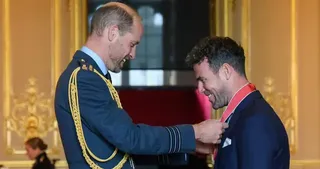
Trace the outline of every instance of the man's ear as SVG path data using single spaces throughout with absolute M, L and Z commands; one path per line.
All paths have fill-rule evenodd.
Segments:
M 220 70 L 220 74 L 225 80 L 229 80 L 233 72 L 233 69 L 229 64 L 225 63 L 221 66 Z
M 109 28 L 107 30 L 108 40 L 111 42 L 118 38 L 119 34 L 119 30 L 117 25 L 111 25 L 113 26 L 109 26 Z

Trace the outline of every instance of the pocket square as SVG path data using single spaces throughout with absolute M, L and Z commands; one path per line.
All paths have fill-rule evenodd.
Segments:
M 230 145 L 231 145 L 232 141 L 230 138 L 226 138 L 223 144 L 222 148 L 226 147 Z

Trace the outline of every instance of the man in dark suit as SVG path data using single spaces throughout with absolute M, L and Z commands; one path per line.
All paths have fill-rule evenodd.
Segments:
M 288 137 L 284 127 L 281 121 L 270 105 L 266 102 L 258 90 L 247 80 L 245 72 L 245 58 L 243 48 L 230 38 L 226 37 L 206 37 L 197 44 L 188 55 L 186 59 L 187 64 L 193 67 L 198 83 L 198 89 L 208 97 L 214 109 L 221 108 L 227 106 L 221 118 L 221 122 L 227 122 L 229 127 L 222 136 L 221 144 L 217 145 L 214 155 L 215 159 L 214 169 L 289 169 L 290 154 L 289 152 Z
M 165 161 L 165 163 L 185 161 L 185 153 L 197 152 L 210 153 L 210 145 L 205 143 L 216 143 L 220 142 L 220 136 L 228 124 L 213 120 L 207 120 L 198 124 L 192 125 L 179 125 L 167 127 L 157 127 L 140 124 L 134 124 L 129 116 L 123 109 L 117 92 L 112 85 L 109 72 L 107 71 L 119 72 L 127 60 L 134 59 L 135 55 L 136 46 L 139 42 L 143 32 L 140 16 L 131 8 L 121 3 L 112 2 L 105 5 L 97 10 L 92 19 L 91 32 L 84 47 L 75 53 L 73 59 L 61 75 L 57 84 L 55 99 L 55 109 L 62 142 L 67 160 L 70 169 L 105 168 L 105 169 L 134 168 L 134 162 L 131 155 L 157 155 L 179 153 L 182 155 L 173 156 L 159 157 L 159 161 Z

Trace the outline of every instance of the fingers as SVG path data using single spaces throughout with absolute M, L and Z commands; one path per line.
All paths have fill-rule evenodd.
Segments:
M 223 134 L 220 134 L 216 144 L 220 144 L 221 143 L 222 135 Z
M 207 144 L 197 141 L 196 144 L 196 151 L 197 153 L 206 154 L 211 154 L 213 152 L 214 148 L 215 148 L 213 144 Z
M 220 144 L 221 142 L 222 136 L 225 131 L 226 128 L 228 128 L 228 124 L 227 123 L 223 123 L 219 122 L 218 123 L 216 134 L 217 136 L 213 143 L 216 144 Z
M 222 123 L 222 129 L 225 129 L 229 127 L 228 123 Z
M 217 138 L 216 141 L 213 142 L 213 144 L 217 144 L 221 143 L 222 135 L 223 134 L 219 134 L 218 136 L 217 134 Z
M 227 123 L 223 123 L 219 122 L 220 125 L 217 132 L 218 132 L 218 134 L 222 135 L 229 126 Z
M 217 120 L 211 119 L 202 122 L 198 124 L 193 126 L 195 131 L 196 139 L 204 143 L 217 144 L 221 143 L 222 136 L 226 129 L 229 127 L 227 123 L 223 123 Z

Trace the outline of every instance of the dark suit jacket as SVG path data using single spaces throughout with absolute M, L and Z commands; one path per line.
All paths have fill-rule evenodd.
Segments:
M 70 169 L 88 169 L 89 166 L 83 156 L 75 128 L 75 124 L 71 114 L 69 102 L 68 90 L 70 77 L 75 69 L 81 68 L 76 76 L 79 107 L 80 111 L 83 132 L 88 146 L 95 155 L 100 158 L 107 159 L 114 151 L 116 147 L 119 150 L 111 161 L 104 162 L 99 162 L 90 157 L 93 162 L 102 168 L 113 168 L 124 157 L 125 153 L 140 155 L 158 155 L 172 153 L 187 153 L 195 150 L 195 139 L 193 127 L 190 125 L 180 125 L 168 127 L 154 127 L 142 124 L 134 124 L 128 114 L 123 109 L 119 108 L 111 95 L 108 87 L 102 77 L 93 71 L 93 69 L 97 70 L 101 75 L 102 73 L 98 66 L 91 57 L 81 51 L 77 51 L 74 56 L 73 60 L 69 64 L 60 77 L 57 84 L 55 99 L 55 110 L 61 137 L 67 161 Z M 127 160 L 124 165 L 124 169 L 133 167 L 132 163 Z
M 218 153 L 215 162 L 214 169 L 289 169 L 290 154 L 287 134 L 283 125 L 277 115 L 267 102 L 263 98 L 259 91 L 255 91 L 245 98 L 236 109 L 229 123 L 229 127 L 226 131 L 222 138 L 222 141 L 218 148 Z M 230 142 L 231 139 L 231 144 L 225 144 L 226 140 Z
M 46 153 L 44 153 L 46 152 L 42 153 L 36 157 L 35 162 L 32 167 L 32 169 L 54 169 L 54 167 L 49 158 L 48 158 Z

